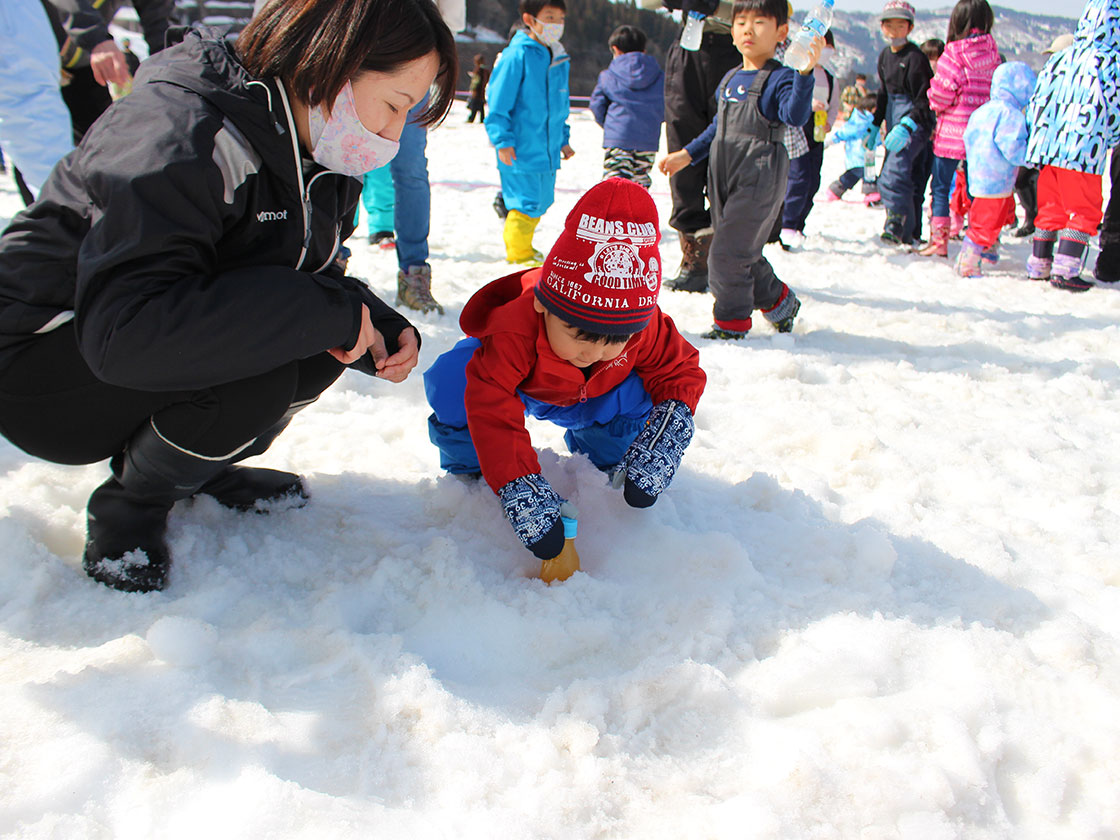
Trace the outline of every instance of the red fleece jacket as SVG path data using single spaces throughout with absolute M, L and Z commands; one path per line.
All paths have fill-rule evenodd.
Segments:
M 631 337 L 621 354 L 612 360 L 593 364 L 586 379 L 583 371 L 553 353 L 546 334 L 543 316 L 534 310 L 534 287 L 541 269 L 531 269 L 493 281 L 474 294 L 464 308 L 459 323 L 466 334 L 480 339 L 481 345 L 467 365 L 465 399 L 469 428 L 485 480 L 495 492 L 516 478 L 541 472 L 524 420 L 525 410 L 517 392 L 546 403 L 564 407 L 605 394 L 617 386 L 633 371 L 638 374 L 655 404 L 670 399 L 682 400 L 694 413 L 707 379 L 699 364 L 699 352 L 682 337 L 669 317 L 657 307 L 648 327 Z

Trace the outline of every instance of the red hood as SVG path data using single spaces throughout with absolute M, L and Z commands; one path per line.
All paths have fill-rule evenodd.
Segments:
M 472 296 L 465 305 L 460 317 L 460 327 L 466 335 L 480 338 L 494 333 L 497 328 L 507 332 L 511 330 L 511 322 L 500 309 L 516 300 L 526 291 L 535 287 L 542 268 L 533 268 L 515 273 L 490 282 Z M 537 324 L 524 324 L 526 335 L 535 335 L 537 331 Z M 519 321 L 512 321 L 515 330 Z

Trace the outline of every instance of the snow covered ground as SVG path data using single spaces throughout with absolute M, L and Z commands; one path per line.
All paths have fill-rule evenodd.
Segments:
M 579 546 L 585 572 L 550 588 L 531 577 L 536 561 L 518 544 L 491 491 L 442 476 L 428 434 L 420 374 L 397 386 L 349 372 L 257 462 L 305 473 L 315 497 L 309 507 L 268 517 L 233 514 L 205 498 L 176 506 L 170 521 L 174 574 L 165 593 L 124 595 L 90 581 L 80 569 L 86 496 L 106 476 L 106 464 L 69 468 L 38 462 L 0 440 L 0 834 L 25 838 L 907 838 L 1120 838 L 1120 294 L 1099 289 L 1079 296 L 1021 279 L 1027 244 L 1012 240 L 1004 263 L 982 280 L 959 280 L 946 262 L 908 256 L 877 242 L 882 212 L 840 202 L 815 208 L 804 252 L 767 254 L 805 303 L 793 335 L 776 335 L 761 320 L 745 343 L 709 343 L 710 297 L 664 292 L 660 303 L 699 348 L 710 381 L 696 418 L 698 431 L 674 485 L 652 510 L 630 510 L 588 461 L 568 455 L 557 429 L 533 422 L 546 476 L 582 510 Z M 458 107 L 430 138 L 435 292 L 448 314 L 419 317 L 425 366 L 458 338 L 457 313 L 476 288 L 505 272 L 499 222 L 490 207 L 497 179 L 484 132 Z M 558 201 L 541 224 L 537 245 L 548 247 L 580 192 L 599 178 L 601 134 L 586 111 L 571 117 L 576 156 L 560 171 Z M 352 268 L 391 301 L 396 261 L 355 236 Z M 664 262 L 674 269 L 680 252 L 667 225 L 668 183 L 658 175 L 653 190 L 663 215 Z M 0 191 L 0 216 L 11 217 L 19 202 L 8 183 Z M 825 183 L 842 170 L 842 149 L 827 151 Z

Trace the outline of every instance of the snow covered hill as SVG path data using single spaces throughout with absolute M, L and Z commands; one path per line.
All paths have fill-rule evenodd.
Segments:
M 664 292 L 661 304 L 699 348 L 710 381 L 697 415 L 698 431 L 672 489 L 649 511 L 630 510 L 587 460 L 566 454 L 558 429 L 532 423 L 546 475 L 582 510 L 579 544 L 585 572 L 550 588 L 531 577 L 535 563 L 512 534 L 491 491 L 440 475 L 419 374 L 399 386 L 348 373 L 256 462 L 304 472 L 315 497 L 307 508 L 267 517 L 235 514 L 206 499 L 178 505 L 170 518 L 173 576 L 167 592 L 129 596 L 91 582 L 80 569 L 86 496 L 106 476 L 106 464 L 69 468 L 36 461 L 0 440 L 0 836 L 26 838 L 558 838 L 791 838 L 1084 840 L 1120 837 L 1120 293 L 1096 289 L 1079 296 L 1021 279 L 1027 245 L 1011 241 L 999 268 L 980 280 L 957 279 L 946 261 L 916 258 L 878 243 L 882 212 L 840 202 L 815 208 L 805 251 L 768 255 L 805 302 L 793 334 L 775 336 L 764 323 L 743 343 L 704 342 L 712 301 L 706 296 Z M 458 338 L 457 315 L 474 290 L 504 272 L 499 223 L 489 206 L 498 180 L 484 133 L 459 107 L 431 137 L 434 290 L 448 314 L 419 317 L 425 366 Z M 580 192 L 599 178 L 601 133 L 584 112 L 571 117 L 576 156 L 561 169 L 557 204 L 545 217 L 536 241 L 546 248 Z M 353 268 L 388 298 L 394 288 L 395 259 L 355 238 Z M 679 251 L 662 215 L 664 263 L 675 266 Z M 0 186 L 0 217 L 10 217 L 19 203 L 9 184 Z M 842 169 L 842 149 L 826 152 L 825 183 Z M 658 176 L 652 192 L 667 215 L 668 183 Z

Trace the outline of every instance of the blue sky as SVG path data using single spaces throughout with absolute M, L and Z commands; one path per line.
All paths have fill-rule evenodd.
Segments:
M 1008 0 L 999 0 L 991 5 L 1022 11 L 1078 19 L 1084 4 L 1075 0 Z M 883 0 L 836 0 L 836 7 L 850 11 L 877 11 L 882 8 Z M 917 10 L 948 9 L 954 5 L 954 0 L 910 0 Z M 806 0 L 794 0 L 795 9 L 810 5 Z

